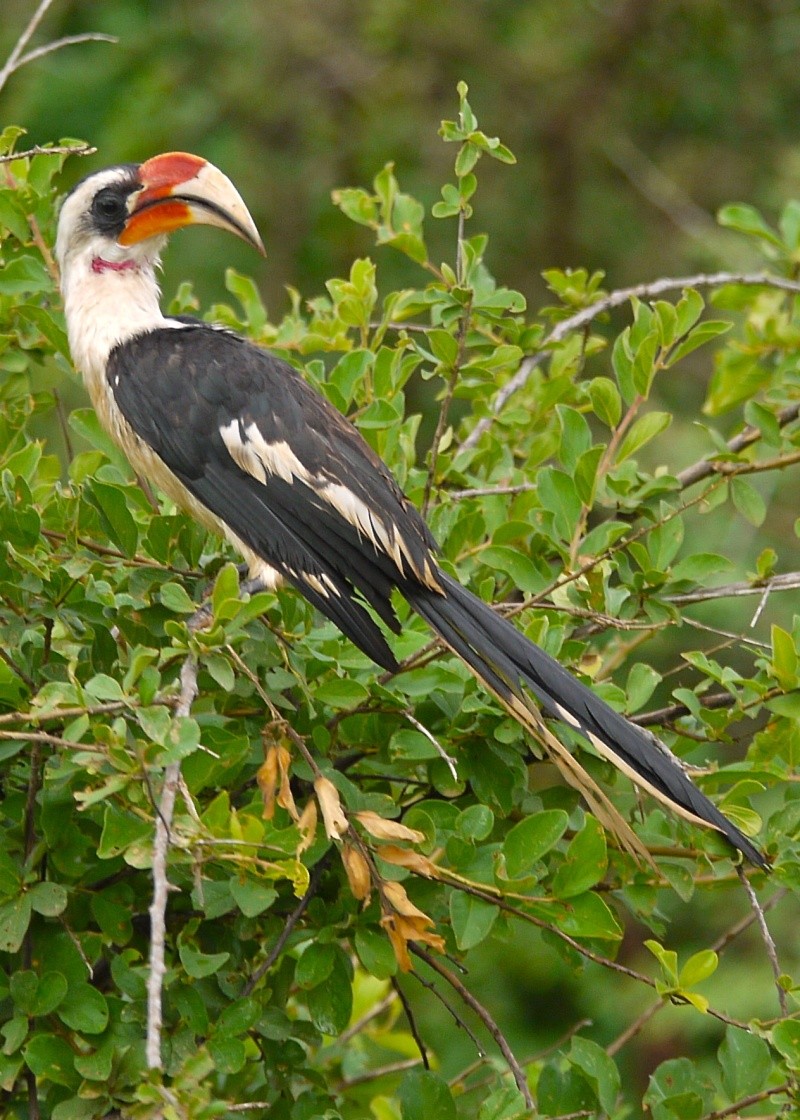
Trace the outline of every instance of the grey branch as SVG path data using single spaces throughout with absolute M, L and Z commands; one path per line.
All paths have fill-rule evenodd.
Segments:
M 680 472 L 677 477 L 682 489 L 686 488 L 718 471 L 718 461 L 712 456 L 701 460 Z M 728 441 L 727 446 L 731 453 L 738 453 L 761 438 L 762 434 L 761 429 L 753 426 L 748 426 Z M 779 412 L 776 417 L 779 427 L 783 428 L 800 416 L 800 403 L 788 406 Z
M 52 0 L 42 0 L 12 49 L 5 63 L 0 70 L 0 91 L 4 87 L 11 75 L 29 63 L 63 47 L 88 41 L 119 42 L 116 37 L 100 33 L 86 33 L 62 38 L 34 49 L 26 54 L 22 54 L 52 3 Z
M 167 863 L 175 801 L 180 777 L 180 763 L 171 763 L 165 769 L 160 800 L 156 812 L 152 873 L 153 879 L 153 896 L 150 908 L 150 956 L 147 986 L 147 1024 L 146 1057 L 148 1069 L 162 1069 L 161 1043 L 162 1023 L 162 991 L 165 972 L 165 923 L 168 894 L 171 888 L 167 876 Z M 197 691 L 197 661 L 189 655 L 184 663 L 181 673 L 181 692 L 175 712 L 176 719 L 188 716 Z
M 46 147 L 38 145 L 20 152 L 11 152 L 0 155 L 0 164 L 10 163 L 19 159 L 28 158 L 39 155 L 69 155 L 86 156 L 94 154 L 98 149 L 87 144 L 71 146 L 50 146 Z
M 754 582 L 742 581 L 710 588 L 699 588 L 693 591 L 666 597 L 666 600 L 676 605 L 685 605 L 724 598 L 759 595 L 763 596 L 775 591 L 800 589 L 800 571 L 794 571 L 773 576 L 766 580 Z
M 699 287 L 718 287 L 728 284 L 772 287 L 795 294 L 800 294 L 800 283 L 763 272 L 755 273 L 718 272 L 709 274 L 703 273 L 681 278 L 664 278 L 615 291 L 557 324 L 542 342 L 540 351 L 524 360 L 515 374 L 498 393 L 492 405 L 492 416 L 482 418 L 462 443 L 460 450 L 467 450 L 474 447 L 510 398 L 526 384 L 531 374 L 544 359 L 552 348 L 571 333 L 582 329 L 603 313 L 626 303 L 633 298 L 648 300 L 667 292 Z

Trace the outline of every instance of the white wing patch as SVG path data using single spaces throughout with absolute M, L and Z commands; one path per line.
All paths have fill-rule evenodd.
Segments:
M 286 441 L 266 442 L 256 424 L 252 421 L 246 429 L 237 418 L 226 425 L 220 428 L 220 434 L 230 455 L 241 469 L 248 473 L 262 483 L 266 484 L 269 476 L 276 476 L 291 484 L 297 479 L 311 484 L 311 477 L 304 466 L 291 449 Z
M 426 563 L 424 572 L 420 572 L 414 561 L 412 551 L 394 526 L 389 525 L 346 485 L 309 471 L 285 440 L 267 442 L 254 421 L 245 426 L 237 418 L 220 428 L 220 434 L 231 457 L 239 467 L 264 485 L 272 477 L 278 477 L 291 485 L 297 480 L 310 487 L 378 550 L 389 556 L 393 560 L 401 574 L 411 572 L 428 585 L 438 587 L 431 566 Z M 321 586 L 316 588 L 323 594 L 328 594 Z

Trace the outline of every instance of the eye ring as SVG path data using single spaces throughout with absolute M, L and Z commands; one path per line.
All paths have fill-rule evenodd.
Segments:
M 113 187 L 105 187 L 96 194 L 92 202 L 91 209 L 93 215 L 99 226 L 104 230 L 117 226 L 124 222 L 127 217 L 126 198 L 119 190 Z

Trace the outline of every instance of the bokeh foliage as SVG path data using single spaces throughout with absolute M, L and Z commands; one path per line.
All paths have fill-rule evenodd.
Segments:
M 290 592 L 239 602 L 231 555 L 174 509 L 154 509 L 87 409 L 62 414 L 71 378 L 52 266 L 54 156 L 4 164 L 0 298 L 2 424 L 0 740 L 3 774 L 0 930 L 5 968 L 0 1084 L 9 1114 L 94 1119 L 121 1107 L 127 1116 L 235 1116 L 234 1106 L 260 1100 L 264 1117 L 503 1118 L 526 1115 L 523 1101 L 486 1023 L 460 1007 L 456 988 L 418 960 L 404 973 L 410 939 L 453 974 L 437 947 L 475 964 L 481 1004 L 504 1020 L 481 970 L 530 978 L 542 962 L 559 984 L 535 1023 L 507 1019 L 539 1113 L 621 1116 L 646 1104 L 657 1118 L 713 1115 L 755 1095 L 762 1113 L 794 1095 L 800 1048 L 795 1021 L 781 1014 L 761 941 L 737 961 L 721 934 L 753 916 L 724 844 L 637 800 L 607 764 L 582 755 L 654 852 L 659 872 L 632 863 L 548 768 L 532 762 L 531 743 L 407 614 L 395 648 L 409 670 L 384 676 Z M 787 516 L 763 481 L 789 474 L 798 453 L 797 296 L 774 285 L 725 284 L 709 312 L 698 289 L 631 306 L 547 342 L 555 327 L 604 298 L 597 272 L 549 270 L 549 302 L 534 313 L 487 268 L 487 241 L 471 217 L 479 173 L 511 154 L 480 131 L 462 94 L 459 119 L 442 128 L 458 155 L 431 216 L 386 166 L 366 186 L 337 190 L 338 208 L 377 241 L 374 260 L 363 256 L 276 322 L 266 313 L 255 286 L 235 270 L 226 275 L 232 302 L 208 314 L 281 351 L 354 420 L 428 516 L 449 567 L 628 714 L 645 712 L 684 759 L 713 767 L 697 779 L 744 828 L 759 830 L 777 870 L 752 878 L 776 925 L 781 968 L 796 968 L 798 659 L 799 628 L 771 598 L 757 625 L 732 616 L 733 638 L 690 600 L 737 580 L 757 585 L 795 568 L 783 534 L 765 547 L 755 529 Z M 143 1069 L 151 839 L 161 773 L 180 759 L 186 784 L 171 833 L 163 1082 Z M 682 378 L 692 355 L 711 371 L 697 449 L 716 464 L 691 482 L 682 420 L 652 401 L 659 384 Z M 763 251 L 777 280 L 794 276 L 800 245 L 796 205 L 789 203 L 776 229 L 748 207 L 728 208 L 723 220 Z M 656 996 L 682 1024 L 641 1084 L 619 1041 Z M 436 1029 L 417 979 L 434 982 L 491 1055 L 478 1063 L 467 1031 Z M 440 400 L 434 448 L 419 447 L 419 419 L 405 398 L 416 378 L 430 381 Z M 527 361 L 531 376 L 473 446 L 464 445 L 502 386 Z M 189 654 L 198 657 L 200 693 L 189 718 L 173 718 L 179 672 Z M 399 252 L 414 283 L 399 290 L 382 280 L 383 263 Z M 214 625 L 193 635 L 185 624 L 209 589 Z M 422 1070 L 406 1007 L 416 1023 L 433 1068 Z M 192 310 L 196 296 L 182 285 L 172 307 Z M 752 437 L 739 451 L 727 442 L 732 427 Z M 443 228 L 447 263 L 428 249 Z M 43 438 L 63 415 L 61 441 Z M 456 759 L 455 779 L 439 748 Z

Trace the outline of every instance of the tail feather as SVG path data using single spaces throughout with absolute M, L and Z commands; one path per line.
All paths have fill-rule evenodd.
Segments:
M 696 787 L 678 761 L 658 738 L 633 724 L 609 706 L 503 618 L 450 577 L 439 572 L 443 595 L 417 585 L 402 588 L 407 600 L 517 720 L 541 741 L 568 781 L 579 788 L 600 820 L 616 834 L 624 846 L 638 856 L 646 855 L 642 844 L 594 781 L 548 729 L 524 690 L 531 692 L 547 715 L 555 717 L 582 733 L 607 760 L 676 813 L 693 822 L 716 829 L 755 866 L 768 868 L 766 857 Z

